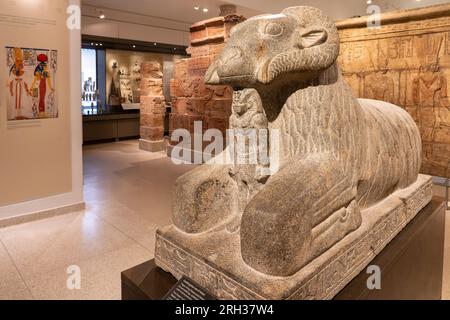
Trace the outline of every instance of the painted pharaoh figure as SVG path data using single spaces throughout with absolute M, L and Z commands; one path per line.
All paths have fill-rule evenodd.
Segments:
M 15 98 L 14 99 L 14 109 L 16 113 L 15 118 L 19 120 L 23 117 L 21 113 L 22 109 L 22 101 L 24 93 L 28 94 L 28 86 L 23 77 L 25 73 L 24 66 L 22 50 L 18 48 L 15 48 L 9 52 L 14 52 L 14 62 L 9 71 L 9 75 L 11 79 L 8 84 L 11 97 Z M 8 57 L 12 60 L 12 54 Z

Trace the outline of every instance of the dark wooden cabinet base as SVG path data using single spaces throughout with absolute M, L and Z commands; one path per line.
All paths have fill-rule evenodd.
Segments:
M 420 212 L 412 222 L 372 261 L 371 265 L 379 266 L 381 270 L 381 290 L 368 290 L 367 285 L 367 280 L 370 275 L 363 271 L 348 284 L 334 299 L 341 300 L 376 299 L 392 299 L 396 300 L 411 299 L 423 299 L 436 300 L 441 299 L 442 289 L 444 245 L 445 221 L 445 201 L 435 197 L 432 202 Z M 155 265 L 154 260 L 150 260 L 129 270 L 122 272 L 122 300 L 161 300 L 177 282 L 173 276 L 163 271 Z
M 444 254 L 445 222 L 445 200 L 434 198 L 432 202 L 419 213 L 370 264 L 380 267 L 382 273 L 381 280 L 381 290 L 368 290 L 367 285 L 367 280 L 370 275 L 363 271 L 349 283 L 334 299 L 341 300 L 348 300 L 352 299 L 365 300 L 440 300 L 442 295 L 443 264 Z

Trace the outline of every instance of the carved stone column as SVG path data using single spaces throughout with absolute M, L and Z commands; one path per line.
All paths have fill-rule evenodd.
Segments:
M 205 85 L 204 76 L 208 68 L 221 52 L 233 26 L 243 21 L 243 16 L 229 15 L 198 22 L 190 27 L 190 46 L 187 50 L 191 58 L 181 60 L 174 65 L 174 76 L 171 82 L 171 95 L 173 99 L 172 112 L 170 116 L 170 135 L 177 129 L 186 129 L 194 133 L 194 121 L 202 121 L 203 132 L 211 128 L 218 129 L 224 133 L 228 127 L 232 101 L 232 88 L 225 86 L 213 86 Z M 172 148 L 168 147 L 168 154 L 170 157 Z M 175 146 L 178 142 L 172 142 Z
M 163 93 L 163 84 L 161 68 L 160 64 L 156 62 L 144 62 L 141 66 L 142 79 L 141 84 L 140 120 L 140 130 L 141 138 L 139 142 L 140 149 L 146 151 L 155 152 L 163 150 L 164 146 L 164 131 L 165 99 Z

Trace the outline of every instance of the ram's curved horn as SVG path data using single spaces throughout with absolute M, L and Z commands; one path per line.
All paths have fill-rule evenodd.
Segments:
M 259 81 L 263 83 L 269 83 L 275 79 L 278 75 L 294 71 L 299 71 L 303 72 L 324 70 L 330 67 L 336 60 L 339 54 L 340 48 L 340 43 L 338 31 L 333 20 L 325 15 L 318 9 L 310 7 L 292 7 L 284 10 L 281 13 L 296 18 L 302 26 L 308 27 L 315 26 L 322 28 L 327 31 L 327 36 L 326 41 L 322 44 L 308 48 L 292 48 L 290 51 L 279 54 L 263 67 L 259 71 L 257 76 Z

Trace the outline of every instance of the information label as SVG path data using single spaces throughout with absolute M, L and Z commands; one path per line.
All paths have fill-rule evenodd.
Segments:
M 164 298 L 163 300 L 174 300 L 178 301 L 183 300 L 190 300 L 194 301 L 205 300 L 216 300 L 214 297 L 201 287 L 190 280 L 184 277 L 182 277 L 174 286 Z

